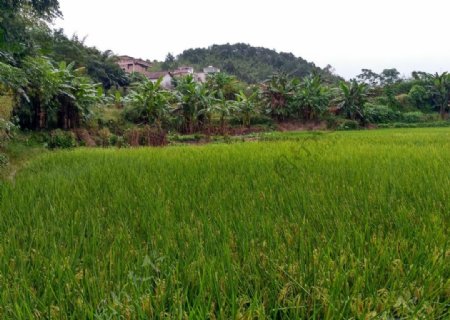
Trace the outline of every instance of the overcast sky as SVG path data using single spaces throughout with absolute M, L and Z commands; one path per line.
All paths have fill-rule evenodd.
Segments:
M 82 37 L 87 36 L 86 43 L 102 50 L 111 49 L 117 54 L 125 54 L 151 60 L 163 60 L 169 51 L 176 55 L 189 48 L 207 47 L 213 44 L 235 43 L 241 42 L 285 52 L 290 52 L 322 67 L 331 64 L 339 75 L 349 78 L 359 74 L 362 68 L 369 68 L 377 72 L 385 68 L 396 67 L 404 76 L 415 70 L 434 72 L 450 71 L 450 0 L 279 0 L 275 1 L 263 0 L 256 1 L 240 0 L 174 0 L 170 1 L 128 0 L 59 0 L 64 19 L 55 22 L 55 27 L 64 28 L 68 35 L 75 33 Z

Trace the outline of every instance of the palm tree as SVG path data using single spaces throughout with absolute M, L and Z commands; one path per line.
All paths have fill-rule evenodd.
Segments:
M 341 90 L 341 97 L 339 98 L 338 111 L 343 113 L 347 118 L 354 120 L 364 120 L 364 115 L 363 108 L 367 98 L 367 85 L 364 83 L 358 83 L 355 79 L 351 79 L 349 84 L 341 81 L 339 85 Z
M 444 119 L 446 111 L 449 107 L 450 91 L 450 76 L 446 71 L 440 75 L 437 73 L 428 77 L 429 83 L 428 87 L 431 93 L 432 98 L 437 107 L 438 107 L 441 118 Z

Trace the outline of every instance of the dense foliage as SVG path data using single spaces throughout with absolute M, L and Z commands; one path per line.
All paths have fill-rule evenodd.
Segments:
M 329 69 L 322 69 L 307 61 L 299 57 L 295 57 L 292 53 L 279 53 L 274 50 L 258 47 L 253 47 L 246 44 L 239 43 L 235 44 L 216 45 L 206 48 L 189 49 L 178 55 L 176 60 L 172 61 L 180 65 L 192 65 L 198 70 L 210 65 L 218 67 L 223 71 L 229 74 L 234 75 L 239 79 L 248 83 L 257 83 L 265 80 L 275 73 L 285 73 L 295 77 L 304 77 L 314 72 L 322 74 L 327 79 L 334 82 L 340 78 L 330 73 Z

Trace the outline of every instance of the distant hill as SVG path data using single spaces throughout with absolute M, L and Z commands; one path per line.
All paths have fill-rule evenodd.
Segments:
M 247 44 L 240 43 L 236 44 L 213 45 L 207 48 L 199 48 L 186 50 L 175 58 L 178 65 L 188 65 L 193 66 L 196 70 L 200 70 L 207 66 L 211 65 L 219 68 L 223 71 L 233 75 L 242 80 L 249 83 L 254 83 L 263 81 L 267 79 L 274 73 L 284 72 L 292 76 L 303 77 L 314 72 L 322 74 L 326 80 L 333 82 L 340 78 L 331 73 L 329 68 L 322 69 L 307 61 L 300 57 L 296 57 L 292 53 L 276 52 L 275 50 L 259 47 L 254 47 Z

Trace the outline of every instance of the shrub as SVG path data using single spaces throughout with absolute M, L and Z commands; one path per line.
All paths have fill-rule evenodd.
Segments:
M 415 107 L 414 106 L 408 94 L 404 93 L 396 96 L 395 98 L 397 102 L 397 106 L 401 108 L 401 110 L 410 110 Z
M 366 103 L 364 113 L 366 120 L 370 123 L 388 123 L 397 121 L 401 118 L 401 113 L 397 111 L 392 110 L 392 109 L 385 105 L 377 105 L 369 103 Z
M 415 123 L 427 121 L 425 116 L 422 112 L 418 111 L 414 111 L 416 112 L 411 112 L 403 113 L 402 116 L 402 122 L 409 123 Z
M 167 138 L 167 134 L 165 131 L 161 130 L 148 126 L 146 126 L 142 128 L 141 144 L 143 145 L 150 146 L 163 146 L 168 144 Z
M 130 128 L 125 131 L 124 138 L 127 144 L 133 147 L 139 146 L 140 144 L 140 140 L 141 132 L 139 128 Z
M 325 119 L 327 129 L 336 129 L 339 125 L 339 118 L 336 118 L 338 117 L 331 115 L 329 115 L 324 118 L 324 121 Z
M 337 130 L 355 130 L 360 128 L 359 122 L 355 120 L 344 120 L 338 125 Z
M 113 146 L 117 145 L 118 137 L 117 135 L 113 134 L 112 134 L 109 139 L 109 145 Z
M 56 130 L 55 130 L 50 133 L 50 137 L 48 143 L 48 148 L 52 149 L 59 148 L 72 148 L 76 146 L 76 137 L 74 133 L 70 131 L 65 131 L 58 129 Z
M 77 129 L 74 131 L 79 142 L 80 142 L 80 146 L 81 145 L 89 147 L 95 147 L 96 145 L 96 143 L 89 133 L 86 129 L 82 128 L 83 129 Z
M 380 128 L 417 128 L 438 127 L 450 127 L 450 121 L 434 121 L 430 122 L 422 122 L 410 123 L 400 122 L 392 123 L 378 124 L 377 127 Z
M 100 139 L 100 142 L 101 146 L 106 147 L 110 145 L 110 139 L 112 135 L 111 134 L 110 130 L 107 128 L 103 128 L 98 131 L 98 135 Z

